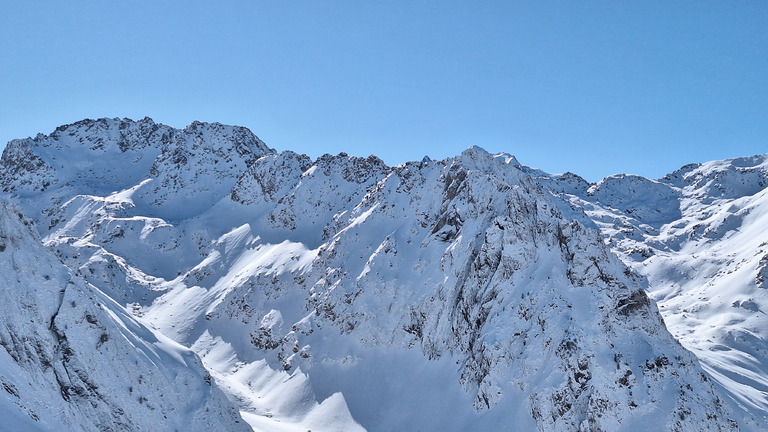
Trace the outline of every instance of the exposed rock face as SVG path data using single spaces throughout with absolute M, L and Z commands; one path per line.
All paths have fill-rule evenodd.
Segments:
M 176 341 L 196 351 L 254 428 L 268 430 L 275 420 L 314 430 L 467 430 L 635 430 L 639 427 L 661 430 L 737 430 L 737 420 L 695 358 L 668 333 L 653 302 L 644 294 L 648 284 L 610 251 L 594 224 L 606 224 L 596 209 L 609 208 L 631 227 L 615 241 L 641 241 L 686 211 L 676 202 L 684 193 L 657 182 L 625 175 L 591 186 L 575 175 L 553 177 L 528 169 L 508 155 L 491 155 L 474 146 L 455 158 L 389 167 L 376 157 L 324 156 L 316 160 L 290 152 L 276 154 L 244 129 L 196 123 L 180 131 L 145 121 L 98 120 L 64 127 L 82 155 L 111 148 L 117 161 L 126 172 L 106 187 L 87 181 L 105 170 L 90 164 L 87 175 L 54 162 L 62 157 L 46 149 L 64 140 L 55 135 L 11 142 L 1 163 L 16 174 L 1 178 L 3 189 L 36 221 L 45 242 L 70 266 L 142 320 Z M 649 209 L 640 198 L 623 192 L 626 183 L 644 191 L 659 205 Z M 137 131 L 129 141 L 121 130 Z

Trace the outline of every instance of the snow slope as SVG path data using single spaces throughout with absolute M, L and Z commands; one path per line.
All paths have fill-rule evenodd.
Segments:
M 124 309 L 63 265 L 50 251 L 43 247 L 31 221 L 0 203 L 0 302 L 3 311 L 0 321 L 0 399 L 1 429 L 17 431 L 103 430 L 120 431 L 225 431 L 248 430 L 247 425 L 217 387 L 195 354 L 156 332 L 149 330 L 134 319 Z
M 2 187 L 36 222 L 44 241 L 62 260 L 141 320 L 200 355 L 206 367 L 255 430 L 603 430 L 756 430 L 766 425 L 739 409 L 732 411 L 695 356 L 681 347 L 665 328 L 655 304 L 644 294 L 649 285 L 607 249 L 593 219 L 599 206 L 576 194 L 586 184 L 576 176 L 544 177 L 507 155 L 491 155 L 476 146 L 453 158 L 388 167 L 376 157 L 324 156 L 315 160 L 289 152 L 275 154 L 249 132 L 226 126 L 195 123 L 182 131 L 143 121 L 101 119 L 61 127 L 53 135 L 11 142 L 3 155 Z M 650 214 L 643 229 L 658 229 L 670 208 L 659 206 L 662 215 Z M 666 203 L 666 189 L 654 189 L 654 199 Z M 111 177 L 108 183 L 90 180 L 100 176 Z M 119 178 L 109 170 L 121 163 Z

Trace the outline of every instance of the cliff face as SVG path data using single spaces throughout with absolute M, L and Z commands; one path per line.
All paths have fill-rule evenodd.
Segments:
M 666 329 L 654 302 L 646 297 L 647 282 L 624 264 L 603 241 L 596 210 L 616 186 L 607 181 L 592 188 L 576 176 L 551 177 L 534 172 L 507 155 L 492 155 L 474 146 L 455 158 L 388 167 L 380 159 L 326 155 L 316 160 L 290 152 L 276 153 L 244 129 L 196 123 L 180 131 L 147 120 L 91 120 L 62 128 L 51 136 L 11 142 L 3 157 L 3 189 L 36 223 L 44 242 L 69 266 L 142 321 L 198 353 L 213 376 L 256 430 L 273 428 L 277 421 L 307 430 L 468 430 L 635 430 L 640 426 L 657 430 L 731 430 L 755 421 L 731 411 L 694 355 L 682 348 Z M 624 198 L 612 205 L 637 208 L 633 214 L 648 221 L 641 229 L 658 229 L 673 212 L 678 190 L 650 183 L 660 214 Z M 64 147 L 73 158 L 57 165 Z M 89 164 L 75 169 L 80 158 Z

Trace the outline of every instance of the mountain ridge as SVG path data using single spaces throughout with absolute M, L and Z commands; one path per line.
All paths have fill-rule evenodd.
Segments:
M 299 402 L 282 400 L 282 412 L 267 411 L 254 396 L 266 390 L 242 381 L 241 370 L 261 370 L 263 374 L 288 374 L 321 399 L 342 405 L 337 426 L 355 427 L 352 418 L 371 430 L 414 427 L 455 430 L 474 424 L 501 431 L 514 422 L 546 430 L 602 429 L 617 430 L 650 421 L 665 429 L 729 430 L 738 427 L 707 377 L 699 372 L 697 359 L 676 345 L 644 291 L 648 286 L 604 246 L 599 219 L 582 212 L 589 200 L 573 201 L 586 182 L 574 175 L 550 176 L 523 166 L 508 154 L 491 155 L 476 146 L 443 161 L 426 160 L 389 167 L 376 157 L 323 156 L 315 160 L 289 152 L 276 153 L 250 134 L 226 134 L 214 127 L 212 136 L 191 133 L 177 145 L 161 144 L 160 149 L 135 155 L 124 184 L 100 189 L 88 181 L 105 168 L 90 166 L 89 176 L 51 174 L 52 161 L 30 149 L 52 137 L 16 142 L 3 155 L 2 187 L 34 218 L 47 246 L 145 322 L 197 352 L 253 426 L 266 428 L 273 416 L 300 426 L 319 421 L 320 415 L 295 415 Z M 435 399 L 426 389 L 452 376 L 456 384 L 442 384 L 456 412 L 441 424 L 433 416 L 392 400 L 391 387 L 423 396 L 422 404 Z M 89 122 L 60 128 L 100 152 L 99 144 L 129 154 L 135 146 L 120 146 L 119 134 L 84 134 Z M 109 131 L 140 130 L 152 120 L 104 120 Z M 365 372 L 388 364 L 397 365 L 387 371 L 403 379 L 392 383 Z M 378 399 L 355 388 L 366 381 L 383 393 Z M 156 125 L 144 129 L 147 140 L 164 143 Z M 29 164 L 11 162 L 30 151 L 42 161 Z M 745 430 L 762 421 L 747 414 L 738 420 Z M 226 154 L 206 158 L 198 149 L 227 149 Z M 437 370 L 443 375 L 414 375 L 406 369 Z M 637 210 L 650 228 L 661 223 Z M 208 130 L 207 124 L 196 122 L 194 130 Z M 35 193 L 51 177 L 60 179 Z M 399 418 L 393 411 L 409 412 L 410 418 Z M 185 205 L 194 199 L 202 203 L 191 209 Z M 607 187 L 597 187 L 592 196 L 600 196 Z M 649 406 L 667 413 L 650 415 Z
M 707 370 L 744 405 L 766 407 L 765 378 L 766 338 L 768 334 L 759 317 L 768 306 L 764 292 L 765 245 L 768 239 L 760 227 L 765 226 L 765 191 L 768 184 L 768 154 L 688 165 L 658 180 L 611 177 L 587 189 L 556 192 L 571 205 L 583 209 L 595 221 L 614 251 L 630 266 L 650 279 L 650 295 L 659 302 L 668 325 L 685 346 L 697 353 Z

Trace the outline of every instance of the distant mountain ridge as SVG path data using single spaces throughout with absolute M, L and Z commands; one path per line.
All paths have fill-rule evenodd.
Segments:
M 59 128 L 51 135 L 9 142 L 1 160 L 0 189 L 34 221 L 43 242 L 73 271 L 128 310 L 137 319 L 196 352 L 217 382 L 254 430 L 298 430 L 537 430 L 636 430 L 640 425 L 656 430 L 758 430 L 766 426 L 763 386 L 762 330 L 753 333 L 747 348 L 735 338 L 746 336 L 746 326 L 734 325 L 701 351 L 682 331 L 702 332 L 706 324 L 669 325 L 699 288 L 667 276 L 693 237 L 668 234 L 676 221 L 684 220 L 692 233 L 714 232 L 714 219 L 700 219 L 706 210 L 730 200 L 736 215 L 751 212 L 755 217 L 719 224 L 721 240 L 735 227 L 761 223 L 766 157 L 688 167 L 658 182 L 632 176 L 614 176 L 592 185 L 575 175 L 554 176 L 522 166 L 509 154 L 492 155 L 475 146 L 442 162 L 426 160 L 390 167 L 376 157 L 324 156 L 315 160 L 288 151 L 277 154 L 245 128 L 197 122 L 179 131 L 146 118 L 87 120 Z M 762 298 L 747 287 L 717 304 L 740 301 L 734 308 L 749 321 L 763 309 Z M 735 354 L 720 361 L 706 353 L 715 345 L 729 348 L 718 352 L 748 353 L 752 363 Z M 660 303 L 670 331 L 700 358 L 683 349 L 668 332 L 647 292 Z M 750 245 L 745 255 L 757 260 L 755 282 L 762 273 L 760 247 Z M 744 370 L 743 380 L 727 373 Z M 695 217 L 708 226 L 694 228 Z M 763 234 L 753 227 L 751 240 Z M 714 243 L 696 243 L 710 251 Z

